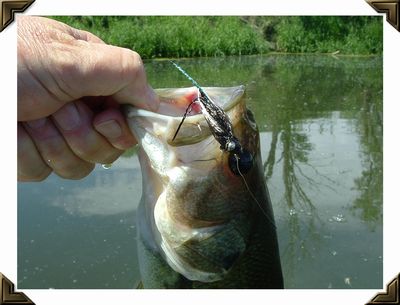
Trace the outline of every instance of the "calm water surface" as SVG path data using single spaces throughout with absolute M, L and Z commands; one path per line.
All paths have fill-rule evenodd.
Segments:
M 286 288 L 382 288 L 382 239 L 382 58 L 378 57 L 284 56 L 264 56 L 216 59 L 192 59 L 178 61 L 202 86 L 221 86 L 246 85 L 248 105 L 254 112 L 260 129 L 265 175 L 274 207 Z M 109 170 L 98 166 L 90 176 L 80 181 L 64 180 L 53 175 L 42 183 L 19 183 L 18 191 L 18 288 L 135 288 L 139 279 L 135 242 L 136 234 L 135 211 L 141 196 L 141 172 L 134 149 L 116 161 Z M 152 87 L 185 87 L 191 84 L 165 60 L 145 64 Z

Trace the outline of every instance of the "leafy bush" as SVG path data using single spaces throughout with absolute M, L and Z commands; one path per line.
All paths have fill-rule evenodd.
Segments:
M 326 53 L 339 52 L 343 54 L 382 54 L 383 48 L 383 26 L 381 17 L 364 16 L 302 16 L 283 19 L 277 26 L 277 46 L 280 51 L 298 53 L 311 53 L 315 52 Z
M 87 30 L 102 38 L 105 42 L 135 50 L 144 58 L 167 57 L 197 57 L 259 54 L 268 52 L 271 48 L 279 52 L 302 53 L 330 53 L 338 51 L 342 54 L 382 54 L 383 44 L 383 18 L 378 16 L 295 16 L 291 17 L 275 16 L 250 16 L 246 17 L 232 16 L 59 16 L 54 18 L 77 28 Z
M 57 19 L 78 28 L 88 30 L 99 36 L 108 43 L 132 49 L 138 52 L 143 58 L 166 57 L 220 56 L 253 54 L 264 53 L 268 51 L 267 43 L 260 34 L 256 32 L 247 24 L 236 17 L 171 16 L 121 17 L 98 17 L 54 17 Z

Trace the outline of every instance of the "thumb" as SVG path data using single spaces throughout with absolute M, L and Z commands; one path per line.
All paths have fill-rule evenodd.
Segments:
M 45 37 L 39 37 L 30 31 L 20 31 L 18 39 L 18 120 L 22 121 L 36 119 L 50 115 L 61 108 L 64 104 L 86 96 L 112 96 L 119 104 L 131 104 L 141 108 L 157 110 L 159 102 L 154 90 L 149 86 L 142 60 L 136 52 L 127 49 L 109 45 L 92 40 L 81 39 L 76 34 L 80 30 L 74 30 L 74 35 L 70 35 L 71 31 L 65 31 L 65 27 L 60 30 L 48 27 L 46 31 L 57 31 L 57 36 L 53 33 Z M 40 33 L 44 36 L 47 33 Z

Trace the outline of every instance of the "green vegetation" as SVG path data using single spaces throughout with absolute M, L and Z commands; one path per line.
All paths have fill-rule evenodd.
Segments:
M 334 53 L 359 55 L 382 54 L 383 42 L 382 17 L 364 16 L 347 17 L 337 16 L 295 16 L 291 17 L 263 16 L 240 17 L 236 16 L 58 16 L 53 18 L 66 23 L 74 27 L 92 32 L 108 43 L 132 49 L 138 52 L 144 59 L 162 57 L 207 57 L 237 55 L 264 54 L 270 51 L 296 53 Z
M 382 24 L 382 18 L 369 16 L 365 17 L 317 16 L 287 18 L 282 18 L 280 23 L 277 26 L 277 40 L 278 48 L 283 51 L 290 52 L 312 53 L 316 52 L 325 53 L 338 51 L 345 54 L 382 54 L 383 44 L 382 33 L 383 29 Z

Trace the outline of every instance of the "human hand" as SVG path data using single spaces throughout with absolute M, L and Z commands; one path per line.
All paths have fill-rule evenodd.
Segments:
M 159 101 L 152 88 L 148 85 L 142 61 L 138 54 L 130 50 L 108 45 L 91 33 L 75 29 L 64 24 L 47 18 L 19 16 L 18 21 L 18 181 L 42 181 L 53 171 L 62 178 L 79 179 L 86 176 L 93 170 L 95 163 L 110 163 L 117 159 L 123 151 L 136 143 L 119 108 L 119 104 L 131 104 L 141 108 L 157 110 Z

